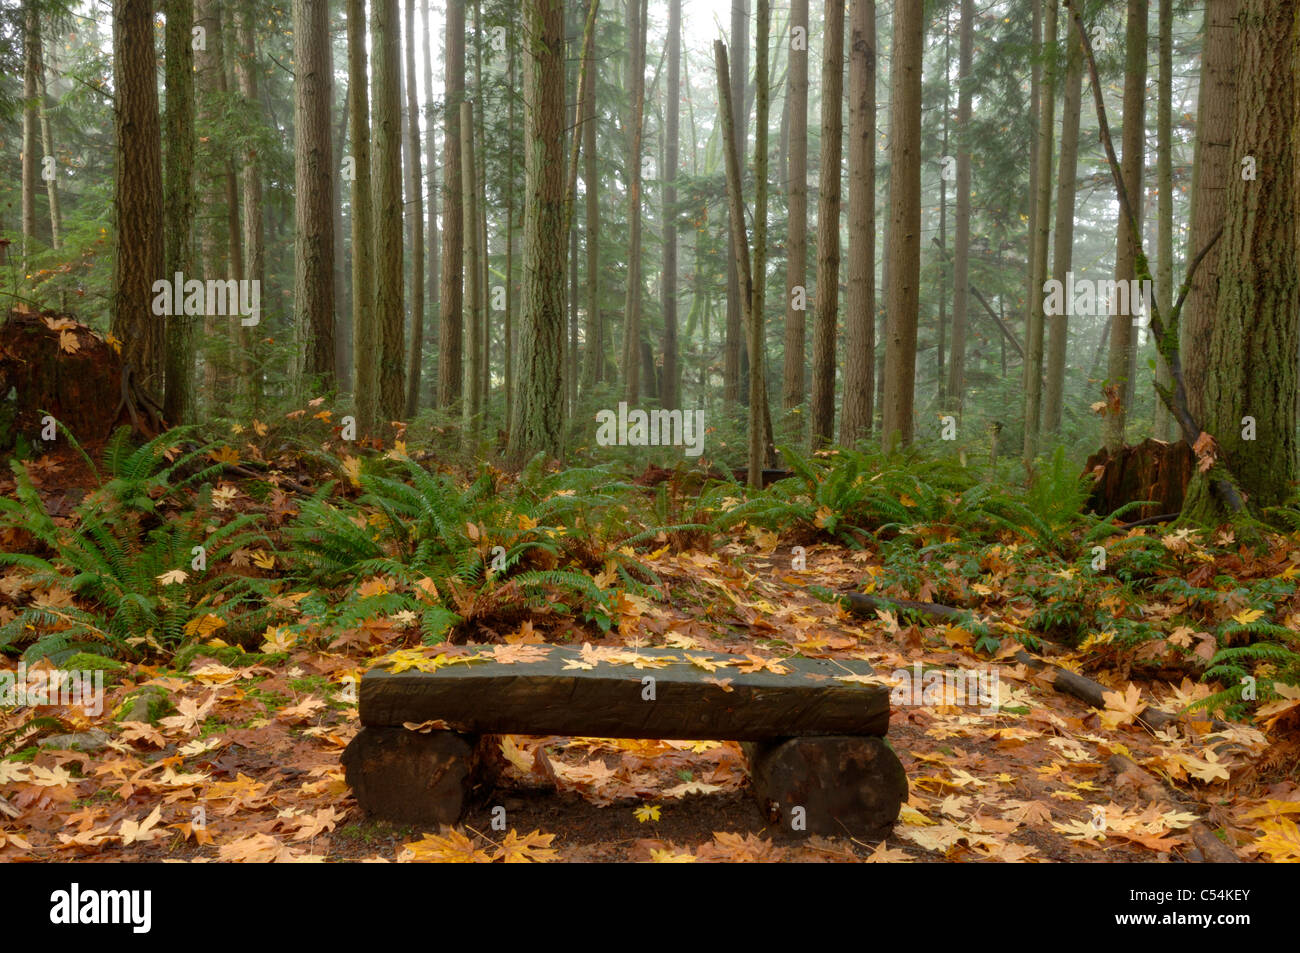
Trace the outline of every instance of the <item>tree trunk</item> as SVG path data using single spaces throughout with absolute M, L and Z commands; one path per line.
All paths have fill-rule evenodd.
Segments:
M 1172 305 L 1173 260 L 1172 131 L 1172 29 L 1173 11 L 1172 0 L 1159 0 L 1158 21 L 1159 47 L 1159 64 L 1157 122 L 1157 171 L 1158 193 L 1157 220 L 1157 270 L 1155 296 L 1162 314 L 1169 315 Z M 1159 440 L 1169 440 L 1174 431 L 1174 421 L 1165 405 L 1157 396 L 1155 403 L 1153 434 Z M 1156 383 L 1166 389 L 1170 388 L 1171 376 L 1168 368 L 1157 348 L 1156 363 Z
M 463 388 L 463 421 L 464 445 L 469 449 L 475 449 L 481 423 L 481 388 L 478 381 L 483 372 L 481 343 L 479 338 L 482 318 L 480 312 L 479 265 L 477 191 L 474 138 L 472 134 L 462 134 L 462 178 L 464 193 L 464 216 L 465 240 L 463 270 L 468 279 L 469 316 L 467 322 L 468 335 L 465 343 L 468 358 L 465 364 Z M 461 128 L 464 133 L 473 129 L 473 108 L 470 102 L 461 102 Z
M 166 107 L 164 118 L 166 150 L 164 220 L 176 224 L 164 232 L 164 275 L 174 280 L 175 273 L 194 275 L 194 249 L 192 224 L 194 217 L 194 151 L 195 147 L 193 51 L 192 46 L 193 0 L 166 0 L 165 59 Z M 166 317 L 166 338 L 164 416 L 173 425 L 185 424 L 193 418 L 194 317 L 181 314 Z
M 36 236 L 36 184 L 42 157 L 38 152 L 38 75 L 40 71 L 40 40 L 39 17 L 36 0 L 24 0 L 24 61 L 22 131 L 21 193 L 22 267 L 24 276 L 30 274 Z
M 114 0 L 113 14 L 116 168 L 114 202 L 117 230 L 113 272 L 112 333 L 121 342 L 122 356 L 144 394 L 162 393 L 164 383 L 163 323 L 152 313 L 153 283 L 160 278 L 164 266 L 161 143 L 154 43 L 153 6 L 148 0 Z
M 407 153 L 409 157 L 408 184 L 408 197 L 412 255 L 411 290 L 411 341 L 406 393 L 403 404 L 406 417 L 413 417 L 418 409 L 419 383 L 423 341 L 425 264 L 424 259 L 424 219 L 419 118 L 419 99 L 415 68 L 415 0 L 406 0 L 405 7 L 406 26 L 405 59 L 407 119 Z
M 1290 497 L 1296 475 L 1297 354 L 1300 350 L 1300 274 L 1297 267 L 1297 231 L 1300 196 L 1296 189 L 1298 117 L 1296 91 L 1300 86 L 1296 57 L 1298 0 L 1242 0 L 1237 33 L 1237 102 L 1230 156 L 1254 158 L 1254 179 L 1239 173 L 1229 177 L 1221 251 L 1217 314 L 1210 344 L 1206 381 L 1204 431 L 1212 435 L 1244 494 L 1255 509 L 1281 504 Z M 1183 513 L 1210 523 L 1223 511 L 1211 500 L 1203 479 L 1194 479 Z
M 222 105 L 227 91 L 223 65 L 220 6 L 215 0 L 196 0 L 195 10 L 196 24 L 203 32 L 204 44 L 195 51 L 195 71 L 197 90 L 197 127 L 199 146 L 197 169 L 198 199 L 196 214 L 203 278 L 210 280 L 229 279 L 228 243 L 225 239 L 225 174 L 228 166 L 221 129 Z M 203 322 L 203 394 L 209 408 L 223 410 L 228 404 L 231 345 L 227 317 L 205 314 Z
M 827 0 L 826 6 L 821 88 L 821 130 L 818 201 L 816 310 L 814 315 L 810 421 L 810 445 L 814 450 L 830 444 L 834 438 L 834 403 L 836 376 L 836 326 L 838 315 L 840 244 L 840 222 L 843 85 L 844 0 Z
M 913 415 L 920 270 L 921 75 L 925 19 L 919 4 L 901 4 L 895 8 L 890 121 L 890 221 L 888 243 L 889 282 L 882 418 L 882 442 L 886 450 L 913 442 Z
M 1239 0 L 1209 0 L 1206 9 L 1198 104 L 1196 145 L 1191 192 L 1190 224 L 1187 254 L 1189 260 L 1208 244 L 1212 236 L 1223 226 L 1226 212 L 1225 200 L 1231 179 L 1239 176 L 1239 158 L 1229 151 L 1233 128 L 1237 88 L 1235 21 L 1239 10 Z M 1222 242 L 1218 242 L 1208 251 L 1192 279 L 1181 322 L 1183 369 L 1189 408 L 1195 420 L 1206 420 L 1205 392 L 1207 370 L 1213 355 L 1209 348 L 1215 323 Z
M 507 125 L 509 140 L 512 146 L 507 159 L 508 180 L 507 197 L 506 262 L 504 341 L 505 427 L 508 428 L 513 417 L 513 404 L 515 383 L 514 366 L 514 250 L 515 246 L 514 161 L 516 151 L 513 147 L 515 131 L 515 99 L 512 95 L 509 99 Z M 511 89 L 515 89 L 515 44 L 511 42 L 508 66 L 508 79 Z M 594 75 L 589 82 L 594 84 Z
M 741 352 L 743 307 L 733 236 L 729 231 L 727 255 L 727 303 L 724 345 L 723 390 L 724 404 L 734 404 L 741 400 L 742 357 Z M 734 54 L 730 62 L 731 99 L 739 113 L 735 118 L 735 141 L 733 146 L 738 156 L 743 156 L 747 135 L 747 113 L 744 109 L 747 72 L 746 63 L 747 45 L 747 0 L 732 0 L 730 29 L 731 49 Z
M 1041 418 L 1044 329 L 1045 319 L 1043 286 L 1048 272 L 1048 252 L 1051 227 L 1051 165 L 1053 145 L 1057 60 L 1057 22 L 1058 0 L 1045 0 L 1046 6 L 1043 27 L 1043 48 L 1045 52 L 1045 69 L 1041 87 L 1036 156 L 1037 165 L 1033 254 L 1034 296 L 1031 302 L 1028 340 L 1023 458 L 1026 468 L 1031 469 L 1038 452 Z
M 378 330 L 375 322 L 373 258 L 374 248 L 369 106 L 368 96 L 365 0 L 347 0 L 347 29 L 351 136 L 354 171 L 351 196 L 354 363 L 354 392 L 359 432 L 369 434 L 377 428 L 379 420 L 378 385 Z
M 626 173 L 628 180 L 628 219 L 629 235 L 623 352 L 623 364 L 625 380 L 625 397 L 629 404 L 636 403 L 640 394 L 640 322 L 642 279 L 641 246 L 641 161 L 644 123 L 646 26 L 642 18 L 639 0 L 627 0 L 630 44 L 627 86 L 632 103 L 628 134 Z
M 1026 238 L 1026 294 L 1023 312 L 1025 320 L 1023 354 L 1029 351 L 1029 336 L 1033 321 L 1032 316 L 1041 296 L 1041 286 L 1035 287 L 1034 260 L 1033 250 L 1036 233 L 1037 189 L 1038 164 L 1037 160 L 1038 138 L 1038 122 L 1041 105 L 1042 11 L 1043 0 L 1032 0 L 1032 40 L 1031 89 L 1029 109 L 1030 121 L 1030 176 L 1028 194 L 1028 228 Z M 1022 387 L 1027 388 L 1030 364 L 1023 360 L 1021 369 Z
M 439 311 L 439 275 L 440 259 L 439 250 L 437 169 L 432 70 L 433 46 L 428 0 L 422 0 L 421 9 L 424 38 L 423 82 L 426 97 L 425 118 L 427 185 L 427 230 L 429 246 L 426 277 L 427 312 L 433 315 L 436 321 Z M 423 325 L 428 323 L 426 318 L 422 323 L 420 340 L 412 340 L 412 358 L 408 374 L 408 415 L 414 415 L 419 409 L 421 388 L 424 384 L 423 367 Z
M 39 29 L 39 17 L 34 17 L 36 28 L 35 51 L 38 58 L 36 80 L 38 103 L 38 116 L 42 146 L 43 156 L 52 159 L 56 156 L 48 114 L 48 96 L 42 39 Z M 49 170 L 48 176 L 44 176 L 50 214 L 51 247 L 56 250 L 61 248 L 62 219 L 59 198 L 57 163 L 53 163 Z
M 1080 120 L 1082 104 L 1082 50 L 1079 39 L 1067 29 L 1068 54 L 1064 76 L 1064 91 L 1061 142 L 1058 177 L 1056 223 L 1053 248 L 1053 277 L 1064 286 L 1072 266 L 1072 251 Z M 1063 407 L 1063 397 L 1068 335 L 1068 316 L 1063 313 L 1051 316 L 1047 366 L 1044 423 L 1046 431 L 1054 437 L 1060 436 Z
M 661 175 L 663 182 L 663 245 L 662 294 L 664 327 L 663 350 L 663 385 L 661 391 L 661 405 L 669 409 L 680 406 L 680 373 L 678 367 L 677 318 L 677 207 L 676 179 L 679 174 L 679 151 L 678 146 L 680 97 L 681 0 L 669 0 L 668 43 L 668 74 L 666 91 L 665 160 Z
M 449 410 L 462 395 L 463 267 L 463 188 L 462 184 L 460 106 L 465 94 L 465 0 L 447 0 L 444 117 L 443 242 L 441 267 L 439 365 L 437 407 Z
M 530 39 L 525 57 L 525 217 L 523 298 L 519 342 L 520 359 L 507 456 L 518 466 L 531 454 L 540 451 L 559 457 L 562 451 L 563 395 L 561 389 L 561 338 L 564 332 L 564 237 L 563 232 L 565 119 L 564 24 L 562 0 L 525 0 L 523 13 L 525 33 Z
M 789 104 L 788 189 L 788 211 L 789 225 L 786 285 L 785 346 L 783 385 L 783 407 L 788 412 L 801 406 L 804 399 L 804 377 L 807 291 L 807 190 L 808 112 L 808 46 L 809 0 L 791 0 L 791 44 L 787 100 Z M 798 29 L 803 31 L 796 44 Z
M 334 257 L 331 272 L 333 277 L 335 300 L 335 374 L 340 392 L 352 392 L 353 341 L 352 314 L 349 293 L 346 246 L 344 239 L 343 210 L 343 186 L 336 184 L 333 207 Z M 332 103 L 338 104 L 338 117 L 334 126 L 331 169 L 336 183 L 342 180 L 344 157 L 347 145 L 350 100 L 346 84 L 342 84 L 341 95 L 337 89 L 331 97 Z M 330 68 L 332 77 L 334 73 L 333 46 L 331 45 Z
M 249 149 L 240 166 L 240 176 L 243 210 L 242 231 L 243 275 L 246 280 L 259 282 L 259 289 L 265 283 L 265 252 L 263 195 L 260 163 L 257 150 Z M 257 85 L 255 31 L 251 11 L 236 5 L 234 16 L 236 43 L 239 54 L 235 59 L 235 73 L 240 96 L 248 110 L 256 116 L 263 108 Z M 254 376 L 250 351 L 246 346 L 240 355 L 247 374 L 244 385 L 255 398 L 262 391 Z M 341 243 L 341 232 L 336 228 L 333 237 L 334 242 Z M 259 311 L 257 317 L 259 324 L 247 326 L 253 328 L 259 327 L 262 315 Z M 331 173 L 338 167 L 332 156 Z M 331 199 L 333 208 L 338 209 L 338 203 Z M 253 330 L 248 336 L 259 333 Z
M 1141 210 L 1140 198 L 1144 158 L 1144 136 L 1148 0 L 1128 0 L 1125 46 L 1126 58 L 1122 127 L 1122 156 L 1121 175 L 1127 192 L 1133 202 L 1139 231 Z M 1111 318 L 1108 369 L 1108 389 L 1110 393 L 1103 429 L 1103 443 L 1114 454 L 1124 444 L 1127 418 L 1131 405 L 1133 360 L 1129 352 L 1135 353 L 1135 337 L 1131 314 L 1113 314 Z M 1115 280 L 1128 282 L 1136 277 L 1134 237 L 1121 214 L 1118 227 Z
M 595 69 L 589 69 L 586 79 L 588 88 L 584 98 L 587 111 L 583 129 L 584 141 L 583 145 L 585 210 L 586 295 L 587 327 L 583 377 L 585 387 L 590 387 L 603 379 L 604 361 L 604 324 L 600 313 L 599 236 L 600 215 L 599 202 L 599 181 L 596 150 L 596 136 Z
M 402 145 L 400 79 L 401 45 L 397 0 L 373 0 L 371 34 L 375 51 L 374 76 L 375 95 L 374 132 L 375 177 L 372 183 L 375 203 L 375 320 L 379 337 L 379 412 L 382 421 L 400 420 L 405 408 L 406 390 L 404 384 L 405 350 L 404 343 Z
M 331 78 L 329 68 L 328 3 L 324 0 L 293 0 L 295 76 L 295 299 L 297 319 L 306 339 L 303 372 L 312 390 L 330 387 L 334 382 L 334 293 L 332 277 L 333 253 L 333 183 L 330 132 Z
M 959 35 L 959 84 L 956 130 L 957 145 L 955 229 L 953 314 L 946 395 L 948 408 L 960 416 L 964 408 L 967 322 L 969 303 L 969 264 L 971 201 L 971 140 L 973 32 L 973 0 L 961 0 Z
M 751 487 L 762 488 L 763 456 L 763 443 L 770 426 L 765 424 L 766 399 L 761 354 L 762 332 L 761 322 L 753 312 L 752 276 L 744 214 L 739 153 L 732 147 L 736 141 L 733 109 L 725 43 L 719 40 L 714 44 L 722 129 L 722 140 L 725 156 L 730 229 L 735 241 L 737 271 L 743 295 L 742 300 L 755 374 L 751 374 L 750 389 L 748 464 L 748 482 Z
M 853 0 L 851 10 L 849 85 L 850 132 L 849 139 L 848 282 L 846 296 L 846 338 L 844 399 L 840 443 L 848 448 L 870 435 L 873 423 L 875 386 L 875 308 L 874 304 L 875 234 L 875 135 L 876 36 L 874 0 Z

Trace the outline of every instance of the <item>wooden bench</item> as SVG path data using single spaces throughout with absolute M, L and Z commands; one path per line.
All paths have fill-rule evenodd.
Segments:
M 903 767 L 884 739 L 890 714 L 890 688 L 874 680 L 865 662 L 798 658 L 780 660 L 665 648 L 576 648 L 540 645 L 502 648 L 509 663 L 493 659 L 493 649 L 396 672 L 376 667 L 361 679 L 359 701 L 361 729 L 342 755 L 347 781 L 365 812 L 385 820 L 423 825 L 454 824 L 462 818 L 472 790 L 484 782 L 482 746 L 489 735 L 513 734 L 677 740 L 733 740 L 742 742 L 749 761 L 753 792 L 769 825 L 788 832 L 881 837 L 894 824 L 908 789 Z

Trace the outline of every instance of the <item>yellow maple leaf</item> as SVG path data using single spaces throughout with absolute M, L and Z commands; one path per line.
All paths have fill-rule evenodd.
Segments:
M 1261 852 L 1267 854 L 1272 862 L 1300 862 L 1300 829 L 1294 821 L 1284 817 L 1260 824 L 1260 829 L 1265 834 L 1253 844 Z
M 464 833 L 452 829 L 446 836 L 427 834 L 419 841 L 405 844 L 398 857 L 399 862 L 474 863 L 488 863 L 493 859 L 487 852 L 476 847 Z
M 1141 712 L 1147 707 L 1141 696 L 1140 690 L 1130 682 L 1125 692 L 1105 692 L 1102 697 L 1107 707 L 1100 717 L 1104 726 L 1112 729 L 1122 725 L 1133 723 Z
M 154 829 L 161 817 L 161 805 L 157 805 L 146 818 L 139 822 L 128 819 L 124 819 L 119 830 L 122 846 L 126 846 L 138 841 L 148 841 L 162 835 L 163 831 Z
M 1256 621 L 1264 615 L 1263 610 L 1253 609 L 1245 609 L 1231 616 L 1233 620 L 1242 625 L 1248 625 Z
M 542 863 L 555 861 L 558 857 L 558 852 L 550 847 L 555 835 L 551 834 L 543 834 L 537 829 L 522 837 L 511 829 L 503 839 L 498 849 L 492 856 L 492 860 L 499 860 L 505 863 Z
M 239 464 L 240 458 L 237 450 L 229 446 L 223 445 L 222 447 L 209 453 L 209 457 L 216 463 L 234 466 Z
M 644 823 L 647 821 L 660 821 L 661 807 L 658 805 L 646 805 L 634 809 L 634 815 L 639 822 Z
M 651 863 L 693 863 L 697 862 L 697 858 L 692 854 L 672 851 L 663 849 L 652 849 L 651 854 Z

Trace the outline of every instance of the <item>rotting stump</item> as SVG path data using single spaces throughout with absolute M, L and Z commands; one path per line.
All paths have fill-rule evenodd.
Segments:
M 773 831 L 860 837 L 881 837 L 894 825 L 908 790 L 903 767 L 885 739 L 890 713 L 890 691 L 862 661 L 798 658 L 782 659 L 773 671 L 744 656 L 663 648 L 621 649 L 539 645 L 523 659 L 498 663 L 488 650 L 424 669 L 370 669 L 361 680 L 359 700 L 361 729 L 342 755 L 347 781 L 365 812 L 388 821 L 426 825 L 458 823 L 484 773 L 484 740 L 493 735 L 512 734 L 679 740 L 732 740 L 741 742 L 749 762 L 752 792 Z

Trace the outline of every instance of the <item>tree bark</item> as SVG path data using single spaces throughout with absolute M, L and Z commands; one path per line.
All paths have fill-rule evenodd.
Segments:
M 663 290 L 662 294 L 664 327 L 663 350 L 663 385 L 661 389 L 661 404 L 667 408 L 677 408 L 680 403 L 680 374 L 678 366 L 677 265 L 677 203 L 676 180 L 679 173 L 679 116 L 680 98 L 681 0 L 669 0 L 668 45 L 668 71 L 666 92 L 665 161 L 661 176 L 663 183 Z
M 329 67 L 328 3 L 324 0 L 293 0 L 295 76 L 295 304 L 298 322 L 307 338 L 303 371 L 312 388 L 329 389 L 334 382 L 333 206 L 332 150 L 330 144 L 331 77 Z
M 178 272 L 187 275 L 194 274 L 194 248 L 192 223 L 194 218 L 194 152 L 195 148 L 193 51 L 192 46 L 193 0 L 166 0 L 165 59 L 166 106 L 164 119 L 166 145 L 163 213 L 165 221 L 183 224 L 164 230 L 164 275 L 172 277 Z M 170 424 L 177 425 L 189 422 L 193 418 L 194 322 L 193 317 L 182 314 L 166 317 L 164 416 Z
M 1128 0 L 1125 45 L 1126 57 L 1123 116 L 1121 177 L 1132 202 L 1139 230 L 1141 226 L 1140 196 L 1144 161 L 1144 135 L 1148 0 Z M 1108 407 L 1104 418 L 1103 443 L 1113 454 L 1124 444 L 1127 418 L 1132 402 L 1132 373 L 1135 357 L 1133 316 L 1129 314 L 1115 314 L 1110 317 L 1110 337 L 1108 367 Z M 1136 277 L 1134 237 L 1121 214 L 1118 226 L 1115 280 L 1128 282 Z
M 373 119 L 374 137 L 374 178 L 372 183 L 375 206 L 375 320 L 379 336 L 378 403 L 380 418 L 384 421 L 400 420 L 405 408 L 406 390 L 404 384 L 405 355 L 404 337 L 402 141 L 400 81 L 401 41 L 397 0 L 372 0 L 371 34 L 375 52 L 374 70 L 375 106 Z
M 525 0 L 523 13 L 527 50 L 525 58 L 525 170 L 524 279 L 519 341 L 519 366 L 507 454 L 512 462 L 520 466 L 530 454 L 542 451 L 557 457 L 562 453 L 563 394 L 561 388 L 561 338 L 564 332 L 564 237 L 563 233 L 565 116 L 563 0 Z
M 405 9 L 406 28 L 405 55 L 408 172 L 407 184 L 411 241 L 412 267 L 410 287 L 411 299 L 411 338 L 406 392 L 403 404 L 405 416 L 413 417 L 418 409 L 419 384 L 423 342 L 425 265 L 424 256 L 424 216 L 419 119 L 419 99 L 415 68 L 415 0 L 406 0 Z
M 1158 22 L 1159 63 L 1157 117 L 1157 172 L 1158 194 L 1157 219 L 1157 269 L 1155 295 L 1162 313 L 1169 314 L 1172 304 L 1173 260 L 1172 131 L 1172 31 L 1173 11 L 1172 0 L 1159 0 Z M 1163 402 L 1157 397 L 1155 404 L 1153 433 L 1157 439 L 1168 440 L 1173 434 L 1174 422 Z M 1172 382 L 1169 370 L 1157 348 L 1156 363 L 1156 382 L 1167 390 Z
M 1082 49 L 1077 38 L 1067 28 L 1066 38 L 1068 52 L 1065 72 L 1061 142 L 1057 189 L 1057 207 L 1053 249 L 1053 277 L 1064 285 L 1072 266 L 1072 255 L 1080 120 L 1082 105 Z M 1054 437 L 1060 437 L 1068 334 L 1068 315 L 1062 313 L 1051 317 L 1047 364 L 1044 429 Z
M 626 164 L 629 238 L 627 267 L 628 275 L 624 312 L 623 366 L 625 381 L 625 397 L 629 404 L 636 403 L 640 394 L 640 323 L 642 280 L 641 241 L 642 222 L 641 209 L 641 160 L 644 122 L 646 25 L 641 16 L 639 0 L 629 0 L 628 15 L 630 36 L 628 88 L 632 103 L 628 134 L 628 148 Z
M 736 262 L 734 238 L 729 231 L 727 255 L 727 289 L 723 371 L 723 395 L 725 404 L 735 404 L 741 400 L 742 362 L 742 325 L 743 313 L 742 294 Z M 730 31 L 731 49 L 734 53 L 730 61 L 731 100 L 736 107 L 734 148 L 738 156 L 744 155 L 747 138 L 747 112 L 744 108 L 747 73 L 747 0 L 732 0 Z
M 424 40 L 423 84 L 425 91 L 425 136 L 427 188 L 427 219 L 428 251 L 426 288 L 427 311 L 436 320 L 440 311 L 439 290 L 440 261 L 438 215 L 437 159 L 432 71 L 433 39 L 428 0 L 422 0 L 421 6 Z M 427 390 L 423 370 L 424 332 L 422 328 L 420 342 L 412 341 L 412 359 L 408 374 L 408 415 L 414 415 L 419 409 L 422 388 Z
M 851 0 L 849 91 L 850 126 L 849 145 L 848 276 L 846 298 L 845 378 L 840 443 L 848 448 L 869 436 L 873 425 L 875 385 L 875 307 L 874 303 L 875 235 L 875 109 L 876 53 L 875 0 Z
M 1297 267 L 1297 229 L 1300 198 L 1296 188 L 1297 87 L 1297 0 L 1243 0 L 1237 28 L 1237 102 L 1230 156 L 1254 158 L 1254 179 L 1243 166 L 1228 180 L 1226 221 L 1221 246 L 1217 315 L 1209 348 L 1203 429 L 1213 437 L 1252 507 L 1278 506 L 1289 498 L 1297 472 L 1296 418 L 1297 396 L 1297 355 L 1300 351 L 1300 274 Z M 1224 512 L 1206 490 L 1204 479 L 1194 479 L 1183 514 L 1210 523 Z
M 144 394 L 161 393 L 164 383 L 163 323 L 152 313 L 153 283 L 160 278 L 164 262 L 163 242 L 161 140 L 154 46 L 153 5 L 147 0 L 114 0 L 113 9 L 116 168 L 114 198 L 117 238 L 113 272 L 112 333 L 121 342 L 122 356 Z
M 801 406 L 804 399 L 804 380 L 807 286 L 807 226 L 808 78 L 809 0 L 791 0 L 791 42 L 787 100 L 790 104 L 788 160 L 789 168 L 787 187 L 789 228 L 786 284 L 785 347 L 783 383 L 783 407 L 788 412 Z M 800 48 L 794 46 L 794 30 L 803 29 Z
M 243 209 L 242 230 L 243 278 L 259 282 L 259 288 L 265 281 L 265 252 L 263 196 L 260 161 L 256 149 L 249 149 L 239 167 Z M 251 11 L 236 5 L 234 15 L 237 55 L 235 66 L 236 81 L 246 109 L 253 115 L 260 115 L 263 108 L 257 84 L 255 31 Z M 244 347 L 240 355 L 246 375 L 244 383 L 247 393 L 256 396 L 262 391 L 254 377 L 249 347 Z M 341 233 L 336 229 L 333 236 L 334 243 L 341 243 Z M 331 175 L 337 166 L 331 154 Z M 338 202 L 331 199 L 333 211 L 338 209 Z M 245 331 L 245 339 L 257 333 Z M 262 315 L 258 313 L 259 324 L 249 328 L 259 327 Z M 336 225 L 339 218 L 336 214 L 332 220 Z
M 919 303 L 920 246 L 921 88 L 924 18 L 919 4 L 901 4 L 895 9 L 890 130 L 890 220 L 888 244 L 889 283 L 882 419 L 882 442 L 886 450 L 911 444 L 913 436 L 914 383 Z
M 1043 23 L 1043 47 L 1045 51 L 1045 68 L 1041 87 L 1036 156 L 1037 167 L 1035 204 L 1036 208 L 1033 252 L 1034 297 L 1031 302 L 1028 340 L 1023 458 L 1026 469 L 1031 469 L 1038 453 L 1043 384 L 1042 380 L 1045 313 L 1043 287 L 1048 270 L 1048 252 L 1051 227 L 1051 166 L 1053 143 L 1057 61 L 1057 22 L 1058 0 L 1045 0 L 1046 5 Z
M 834 406 L 836 375 L 836 327 L 838 316 L 840 245 L 840 224 L 843 80 L 844 0 L 827 0 L 821 88 L 821 133 L 818 204 L 816 309 L 814 317 L 810 420 L 810 447 L 815 450 L 830 444 L 834 438 Z
M 1239 175 L 1238 158 L 1230 152 L 1237 89 L 1235 22 L 1239 9 L 1239 0 L 1209 0 L 1206 7 L 1198 103 L 1196 144 L 1190 200 L 1188 258 L 1205 248 L 1211 237 L 1224 226 L 1226 193 L 1232 178 Z M 1213 356 L 1209 349 L 1215 322 L 1219 281 L 1220 243 L 1208 252 L 1192 279 L 1181 327 L 1184 378 L 1190 412 L 1198 420 L 1205 420 L 1206 371 Z
M 30 274 L 36 236 L 36 196 L 38 172 L 42 157 L 38 153 L 38 75 L 40 71 L 40 40 L 39 17 L 36 0 L 25 0 L 23 45 L 24 57 L 22 130 L 21 194 L 22 266 L 24 276 Z
M 448 411 L 462 396 L 463 274 L 463 190 L 462 186 L 460 104 L 465 94 L 465 0 L 447 0 L 444 115 L 443 240 L 441 268 L 439 361 L 437 406 Z
M 953 311 L 946 397 L 948 409 L 960 416 L 964 408 L 965 388 L 966 344 L 969 302 L 969 260 L 971 205 L 971 142 L 973 31 L 973 0 L 961 0 L 959 35 L 959 85 L 956 130 L 957 145 L 955 229 Z
M 462 134 L 462 178 L 464 193 L 464 224 L 465 234 L 463 271 L 468 277 L 468 290 L 469 312 L 466 324 L 468 331 L 466 342 L 467 359 L 464 370 L 463 432 L 465 448 L 474 450 L 481 427 L 481 388 L 478 380 L 484 372 L 480 336 L 482 317 L 480 313 L 480 278 L 479 259 L 476 166 L 473 134 Z M 461 127 L 463 131 L 473 129 L 473 108 L 470 102 L 461 102 Z
M 359 432 L 369 435 L 379 423 L 378 383 L 378 330 L 375 322 L 373 258 L 374 248 L 367 57 L 365 0 L 347 0 L 347 25 L 351 137 L 354 172 L 351 195 L 354 362 L 354 392 Z

